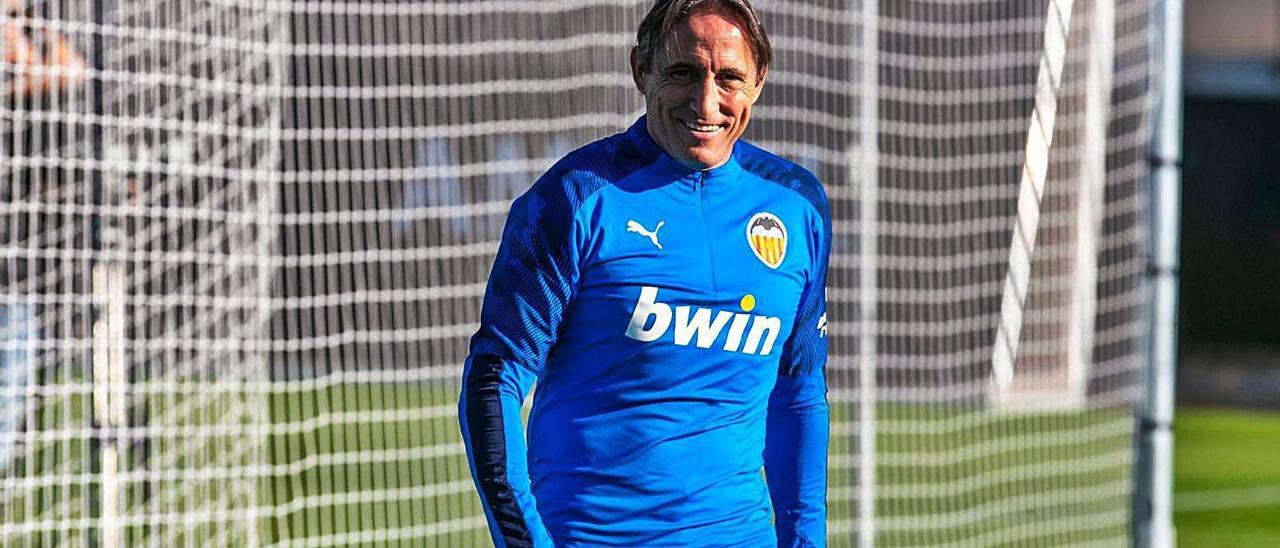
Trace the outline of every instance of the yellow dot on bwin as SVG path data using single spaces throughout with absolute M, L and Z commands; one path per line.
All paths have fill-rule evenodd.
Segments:
M 756 304 L 755 296 L 748 294 L 741 299 L 740 304 L 741 308 L 746 312 L 751 312 L 754 308 Z

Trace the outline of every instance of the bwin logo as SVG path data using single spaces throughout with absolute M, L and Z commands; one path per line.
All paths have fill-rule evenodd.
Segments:
M 728 332 L 720 349 L 725 351 L 766 356 L 770 354 L 781 329 L 780 318 L 748 314 L 755 306 L 755 297 L 747 294 L 741 301 L 742 313 L 687 306 L 676 306 L 674 312 L 674 344 L 687 347 L 692 341 L 698 348 L 710 348 L 718 342 L 727 324 Z M 640 295 L 625 333 L 627 337 L 644 342 L 651 342 L 665 335 L 672 323 L 673 313 L 671 305 L 657 302 L 658 287 L 643 286 Z

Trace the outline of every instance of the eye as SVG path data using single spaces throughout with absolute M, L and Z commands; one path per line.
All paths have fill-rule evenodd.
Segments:
M 746 86 L 746 81 L 741 75 L 734 73 L 727 73 L 716 76 L 718 81 L 719 81 L 721 86 L 731 89 L 738 89 Z
M 688 68 L 679 67 L 681 68 L 673 68 L 667 72 L 668 77 L 675 80 L 679 80 L 683 81 L 692 79 L 694 76 L 694 71 Z

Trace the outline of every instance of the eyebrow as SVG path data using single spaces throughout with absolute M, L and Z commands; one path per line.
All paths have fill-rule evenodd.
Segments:
M 664 67 L 664 71 L 670 71 L 676 69 L 686 69 L 698 71 L 703 71 L 702 67 L 696 65 L 688 62 L 679 61 L 668 65 Z
M 678 61 L 664 67 L 664 71 L 669 71 L 679 69 L 685 69 L 700 72 L 705 71 L 701 66 L 691 63 L 683 61 Z M 731 67 L 722 69 L 715 74 L 721 75 L 733 76 L 745 80 L 747 76 L 744 72 L 736 68 Z

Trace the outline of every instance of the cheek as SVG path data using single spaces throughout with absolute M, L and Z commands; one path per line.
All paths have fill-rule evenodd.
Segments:
M 649 91 L 646 95 L 660 102 L 669 102 L 678 96 L 681 92 L 680 87 L 670 82 L 659 80 L 651 85 Z
M 750 114 L 752 106 L 752 101 L 748 98 L 743 98 L 734 104 L 734 108 L 736 115 L 740 123 L 745 123 Z

